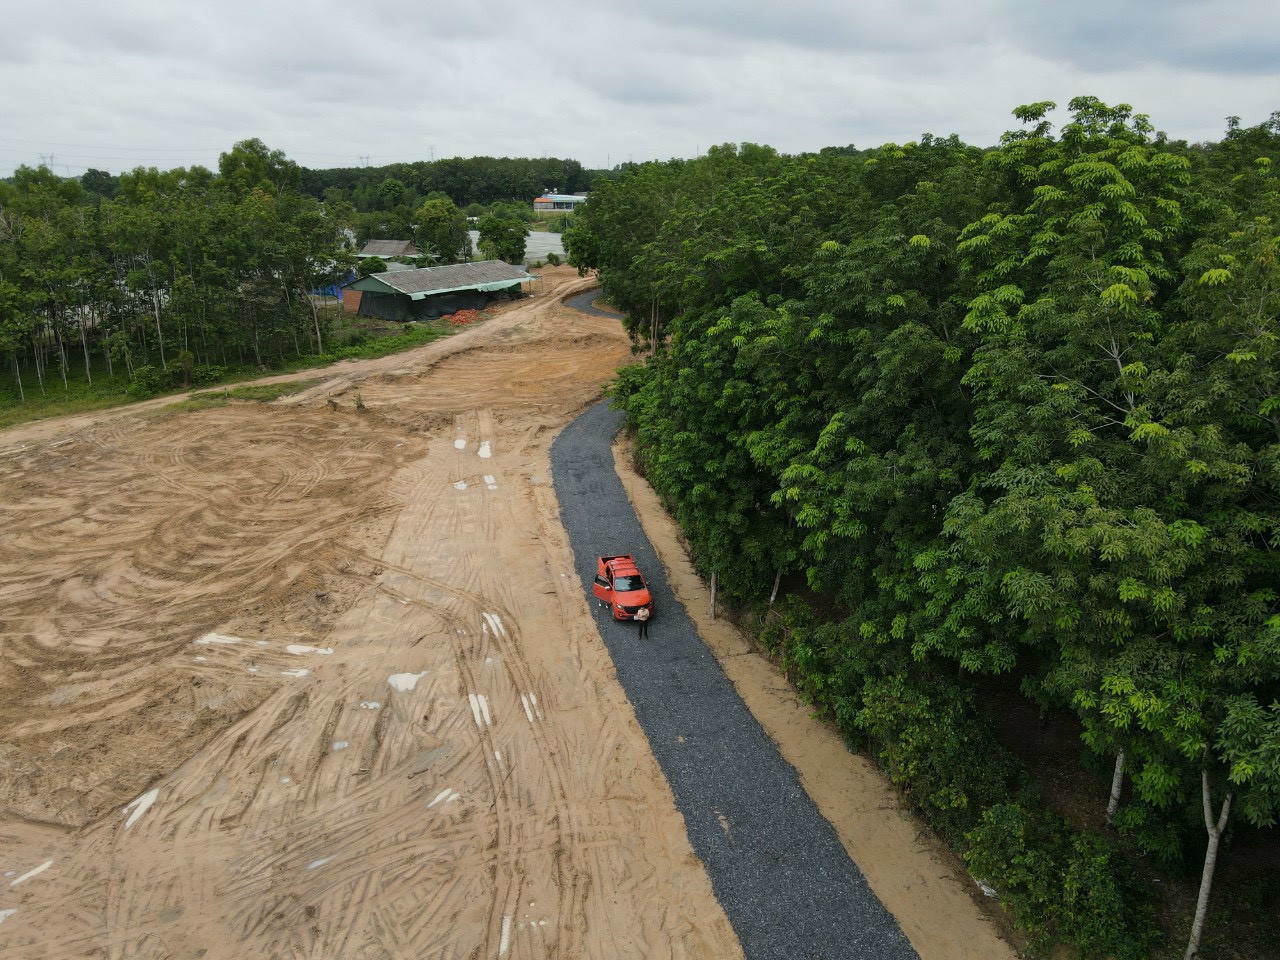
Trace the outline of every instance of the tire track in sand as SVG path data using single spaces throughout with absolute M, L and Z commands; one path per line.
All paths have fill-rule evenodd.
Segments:
M 0 518 L 24 531 L 21 549 L 88 572 L 64 583 L 65 600 L 53 605 L 15 553 L 0 554 L 1 642 L 54 677 L 54 656 L 67 675 L 41 689 L 62 700 L 65 721 L 100 702 L 101 723 L 123 722 L 151 708 L 147 698 L 167 676 L 175 703 L 188 704 L 165 721 L 173 741 L 190 747 L 152 759 L 77 833 L 37 830 L 0 815 L 0 867 L 17 850 L 24 870 L 51 858 L 51 867 L 19 888 L 23 895 L 0 928 L 0 955 L 208 958 L 577 957 L 734 958 L 737 949 L 566 573 L 573 568 L 547 498 L 546 440 L 628 353 L 617 325 L 559 312 L 556 303 L 515 304 L 511 320 L 466 332 L 470 346 L 453 361 L 430 352 L 429 376 L 404 357 L 369 381 L 348 375 L 368 411 L 334 415 L 323 394 L 275 408 L 249 406 L 136 425 L 122 416 L 57 450 L 25 451 L 2 464 L 24 496 L 0 501 Z M 103 483 L 71 504 L 41 477 L 96 472 Z M 22 705 L 46 738 L 79 729 L 57 719 L 54 702 Z M 63 637 L 89 632 L 97 646 L 62 651 Z M 210 631 L 240 639 L 193 648 Z

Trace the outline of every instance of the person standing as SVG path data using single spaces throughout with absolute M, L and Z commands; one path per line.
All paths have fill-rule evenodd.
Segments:
M 646 606 L 642 606 L 637 611 L 635 615 L 635 619 L 639 625 L 638 630 L 638 640 L 644 640 L 648 638 L 648 627 L 650 615 L 650 609 Z

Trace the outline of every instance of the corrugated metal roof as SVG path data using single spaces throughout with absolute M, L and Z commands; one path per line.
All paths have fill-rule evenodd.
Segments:
M 366 281 L 373 280 L 417 300 L 429 295 L 470 289 L 490 291 L 504 288 L 515 283 L 534 279 L 522 268 L 497 260 L 490 260 L 368 275 L 351 286 L 358 288 Z
M 538 200 L 547 201 L 572 202 L 576 201 L 580 202 L 586 199 L 586 195 L 576 194 L 572 195 L 556 194 L 545 194 L 537 198 Z
M 370 240 L 357 256 L 376 256 L 381 257 L 408 256 L 418 256 L 420 252 L 411 241 L 403 240 Z

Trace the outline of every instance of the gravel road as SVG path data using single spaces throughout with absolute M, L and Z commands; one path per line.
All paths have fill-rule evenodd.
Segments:
M 623 686 L 682 812 L 691 844 L 702 861 L 749 960 L 835 960 L 839 958 L 918 958 L 892 916 L 884 909 L 800 783 L 796 773 L 739 698 L 665 580 L 664 571 L 644 533 L 614 469 L 610 447 L 623 418 L 602 402 L 590 408 L 563 431 L 551 447 L 553 481 L 585 594 Z M 647 642 L 639 643 L 635 624 L 617 623 L 590 596 L 597 555 L 632 553 L 650 582 L 656 608 Z
M 621 317 L 616 311 L 608 311 L 595 306 L 596 300 L 602 295 L 602 291 L 597 288 L 570 298 L 566 301 L 568 305 L 580 311 L 599 316 Z

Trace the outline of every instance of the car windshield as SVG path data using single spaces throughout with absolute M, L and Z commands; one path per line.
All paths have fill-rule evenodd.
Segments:
M 614 583 L 614 589 L 618 592 L 629 592 L 645 589 L 645 584 L 641 577 L 638 575 L 621 575 L 616 577 Z

